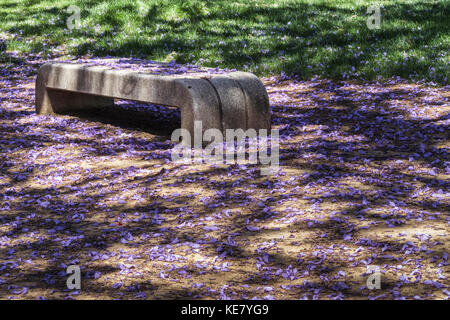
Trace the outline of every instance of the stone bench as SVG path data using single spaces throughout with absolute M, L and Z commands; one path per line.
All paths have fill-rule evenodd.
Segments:
M 125 68 L 83 63 L 67 63 L 52 62 L 43 65 L 39 70 L 36 81 L 36 112 L 41 115 L 50 114 L 61 114 L 87 108 L 104 108 L 114 105 L 114 98 L 130 100 L 161 105 L 179 107 L 181 112 L 181 128 L 185 128 L 193 135 L 194 121 L 202 121 L 202 132 L 210 128 L 220 129 L 223 134 L 226 129 L 266 129 L 270 132 L 271 120 L 268 95 L 265 88 L 261 81 L 253 74 L 244 72 L 216 72 L 212 69 L 189 72 L 178 69 L 173 75 L 166 71 L 171 69 L 162 64 L 147 68 Z

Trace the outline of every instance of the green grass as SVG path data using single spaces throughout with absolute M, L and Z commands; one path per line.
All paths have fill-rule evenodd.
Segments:
M 6 39 L 9 51 L 50 53 L 55 49 L 76 56 L 89 54 L 99 56 L 107 55 L 145 58 L 164 61 L 175 60 L 181 63 L 197 63 L 205 66 L 234 68 L 253 72 L 259 75 L 279 74 L 283 72 L 307 79 L 312 77 L 374 79 L 398 76 L 408 79 L 430 81 L 446 85 L 449 78 L 450 0 L 423 1 L 403 0 L 377 2 L 382 5 L 381 29 L 373 30 L 366 28 L 367 6 L 374 1 L 324 0 L 303 1 L 299 0 L 271 1 L 267 0 L 210 1 L 176 0 L 149 1 L 129 0 L 102 1 L 98 0 L 76 1 L 0 0 L 0 35 Z M 73 4 L 81 8 L 81 29 L 70 31 L 65 24 L 70 15 L 66 9 Z

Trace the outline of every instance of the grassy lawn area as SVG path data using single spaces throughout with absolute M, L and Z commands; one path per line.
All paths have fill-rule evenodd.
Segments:
M 309 79 L 316 75 L 322 78 L 347 79 L 366 79 L 370 80 L 395 76 L 413 80 L 423 80 L 446 85 L 449 78 L 449 53 L 450 25 L 447 20 L 450 13 L 448 1 L 377 1 L 381 6 L 381 24 L 379 29 L 370 30 L 366 24 L 368 17 L 367 8 L 371 1 L 330 1 L 316 0 L 310 1 L 296 0 L 274 1 L 267 0 L 209 1 L 153 1 L 116 0 L 112 1 L 91 0 L 87 1 L 72 1 L 0 0 L 0 32 L 3 50 L 49 54 L 61 53 L 76 56 L 86 55 L 103 56 L 131 56 L 163 61 L 175 60 L 180 63 L 197 63 L 205 66 L 234 68 L 253 72 L 261 76 L 284 73 L 297 75 L 302 79 Z M 71 4 L 80 7 L 80 28 L 70 30 L 67 26 L 67 20 L 73 14 L 66 11 Z

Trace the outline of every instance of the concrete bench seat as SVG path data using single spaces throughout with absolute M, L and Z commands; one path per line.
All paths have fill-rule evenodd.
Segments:
M 114 105 L 114 98 L 130 100 L 161 105 L 179 107 L 181 111 L 181 127 L 186 129 L 193 135 L 194 121 L 202 121 L 202 127 L 203 131 L 210 128 L 220 129 L 223 133 L 227 129 L 271 129 L 271 120 L 268 95 L 262 82 L 253 74 L 244 72 L 228 72 L 216 73 L 208 71 L 167 74 L 154 72 L 155 68 L 148 71 L 117 68 L 101 65 L 78 63 L 67 63 L 51 62 L 43 65 L 39 70 L 36 81 L 36 112 L 41 115 L 58 114 L 89 108 L 104 108 Z

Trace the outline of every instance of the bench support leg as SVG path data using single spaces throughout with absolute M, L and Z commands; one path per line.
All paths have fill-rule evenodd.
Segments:
M 82 93 L 64 90 L 53 89 L 45 87 L 44 83 L 39 76 L 36 82 L 35 100 L 36 98 L 36 113 L 42 115 L 57 114 L 61 114 L 73 111 L 78 111 L 87 109 L 109 107 L 114 105 L 114 99 L 106 97 Z

